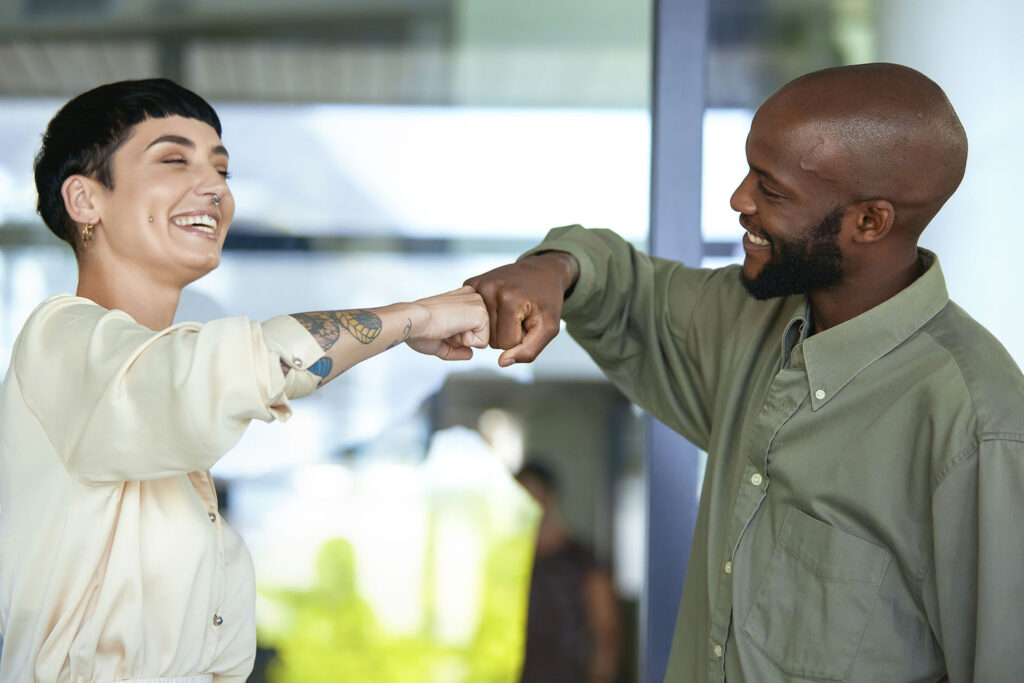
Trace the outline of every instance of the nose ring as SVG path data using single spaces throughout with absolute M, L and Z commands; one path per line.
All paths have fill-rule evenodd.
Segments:
M 216 194 L 213 194 L 213 199 L 212 199 L 214 207 L 219 207 L 222 201 L 222 198 Z

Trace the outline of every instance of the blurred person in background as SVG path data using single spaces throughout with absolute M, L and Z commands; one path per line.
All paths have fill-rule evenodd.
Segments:
M 9 370 L 0 392 L 0 620 L 4 638 L 0 680 L 14 682 L 156 681 L 187 683 L 246 680 L 256 651 L 253 566 L 242 539 L 222 521 L 209 468 L 237 442 L 251 420 L 286 420 L 292 412 L 290 400 L 306 396 L 358 362 L 400 344 L 450 360 L 468 358 L 488 341 L 488 319 L 480 297 L 467 288 L 415 301 L 371 309 L 306 312 L 279 316 L 262 323 L 241 317 L 173 325 L 182 288 L 216 268 L 235 207 L 228 183 L 229 157 L 216 113 L 203 98 L 165 79 L 110 83 L 73 98 L 50 120 L 35 166 L 39 213 L 48 227 L 75 250 L 79 273 L 77 295 L 54 295 L 33 311 L 14 345 Z
M 558 484 L 555 474 L 542 458 L 530 457 L 516 473 L 516 479 L 541 506 L 543 511 L 537 534 L 535 556 L 530 587 L 524 662 L 521 683 L 611 683 L 617 674 L 621 644 L 618 602 L 610 572 L 597 558 L 593 550 L 572 534 L 558 508 Z

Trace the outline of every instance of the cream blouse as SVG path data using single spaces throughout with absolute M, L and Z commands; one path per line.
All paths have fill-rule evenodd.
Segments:
M 136 323 L 125 312 L 107 310 L 86 299 L 58 294 L 35 309 L 15 342 L 9 370 L 0 390 L 0 625 L 3 635 L 0 682 L 101 682 L 123 680 L 244 681 L 252 667 L 255 649 L 253 565 L 243 541 L 219 518 L 215 492 L 208 469 L 237 442 L 250 420 L 286 420 L 290 415 L 289 400 L 313 392 L 318 379 L 303 369 L 324 354 L 312 336 L 289 315 L 260 324 L 241 317 L 216 320 L 206 324 L 181 323 L 156 333 Z M 281 358 L 296 370 L 283 373 Z

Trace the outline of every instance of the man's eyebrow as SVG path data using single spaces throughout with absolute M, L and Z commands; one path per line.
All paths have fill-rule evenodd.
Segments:
M 767 171 L 755 166 L 750 166 L 751 170 L 755 172 L 758 175 L 767 180 L 771 183 L 780 187 L 785 187 L 785 184 L 780 181 Z
M 147 150 L 155 145 L 163 143 L 169 143 L 178 144 L 194 150 L 196 146 L 194 142 L 188 138 L 180 135 L 169 134 L 158 137 L 147 146 Z M 229 157 L 227 149 L 222 145 L 218 145 L 213 147 L 211 151 L 215 154 L 220 154 Z

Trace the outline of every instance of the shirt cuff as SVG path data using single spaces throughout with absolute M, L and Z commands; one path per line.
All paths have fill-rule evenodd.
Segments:
M 299 398 L 309 395 L 318 387 L 321 378 L 311 373 L 308 368 L 325 355 L 318 342 L 299 322 L 289 315 L 279 315 L 261 324 L 265 341 L 272 352 L 278 355 L 281 361 L 291 369 L 285 376 L 284 394 L 290 399 Z

